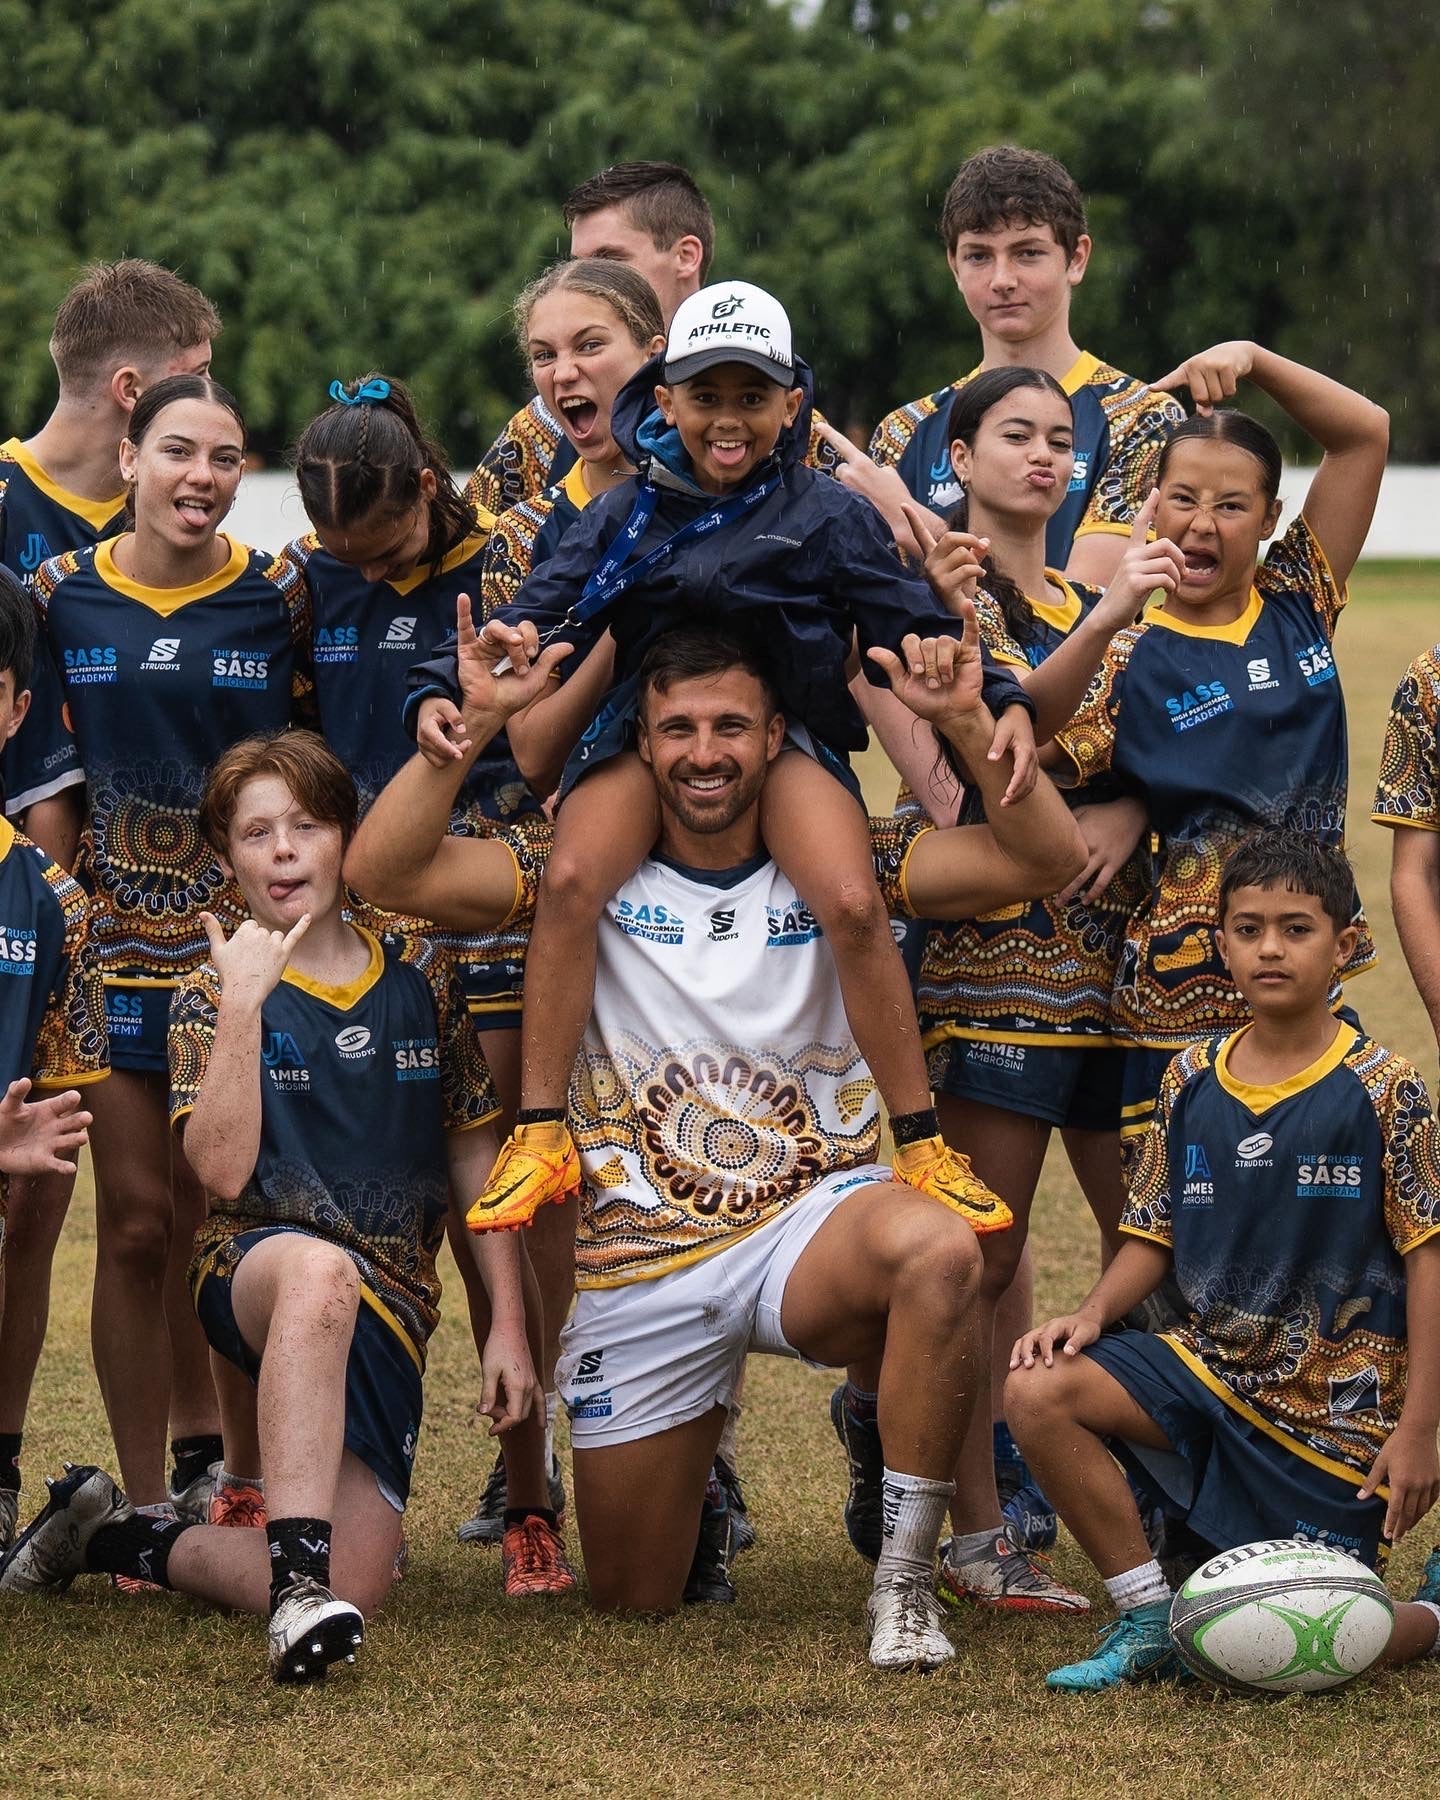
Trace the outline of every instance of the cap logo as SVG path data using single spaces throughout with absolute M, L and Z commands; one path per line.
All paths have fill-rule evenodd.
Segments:
M 723 299 L 718 301 L 712 306 L 711 315 L 713 319 L 725 318 L 737 311 L 744 303 L 743 296 L 733 294 Z

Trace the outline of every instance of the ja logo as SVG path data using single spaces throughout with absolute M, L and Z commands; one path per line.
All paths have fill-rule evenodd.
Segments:
M 1195 1179 L 1211 1180 L 1211 1173 L 1204 1147 L 1196 1144 L 1187 1144 L 1185 1151 L 1185 1176 L 1186 1180 Z
M 19 556 L 20 568 L 26 572 L 32 572 L 51 556 L 51 552 L 47 541 L 41 533 L 32 532 L 28 534 L 26 546 Z
M 268 1033 L 262 1049 L 262 1060 L 268 1068 L 304 1068 L 304 1059 L 292 1034 L 284 1031 L 273 1030 Z
M 726 298 L 715 302 L 712 307 L 712 318 L 719 319 L 731 316 L 743 306 L 743 295 L 732 294 Z

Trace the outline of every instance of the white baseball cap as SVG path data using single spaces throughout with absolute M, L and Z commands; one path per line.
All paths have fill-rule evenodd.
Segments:
M 795 385 L 790 321 L 783 307 L 772 295 L 748 282 L 713 283 L 684 300 L 673 317 L 665 352 L 664 375 L 667 382 L 682 382 L 715 365 L 728 362 L 745 363 L 788 388 Z

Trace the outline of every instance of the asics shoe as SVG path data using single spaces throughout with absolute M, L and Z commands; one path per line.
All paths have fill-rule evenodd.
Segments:
M 89 1541 L 101 1526 L 129 1517 L 134 1510 L 110 1476 L 92 1465 L 66 1465 L 62 1478 L 47 1482 L 49 1497 L 44 1508 L 24 1530 L 0 1564 L 0 1593 L 18 1595 L 65 1589 L 78 1574 L 85 1572 L 85 1554 Z
M 732 1527 L 725 1491 L 721 1489 L 718 1503 L 707 1494 L 702 1510 L 695 1553 L 682 1596 L 684 1604 L 733 1604 L 739 1596 L 729 1573 L 732 1550 Z
M 207 1523 L 216 1527 L 263 1528 L 269 1523 L 263 1490 L 260 1486 L 221 1473 L 210 1498 Z
M 508 1486 L 503 1452 L 497 1452 L 494 1466 L 480 1495 L 475 1513 L 457 1528 L 457 1541 L 466 1544 L 478 1543 L 487 1546 L 501 1543 L 504 1536 L 504 1516 L 508 1502 Z M 557 1458 L 552 1455 L 547 1481 L 549 1508 L 556 1514 L 558 1523 L 563 1527 L 567 1498 L 561 1468 Z
M 503 1590 L 507 1599 L 555 1596 L 573 1591 L 577 1585 L 576 1577 L 569 1563 L 561 1536 L 544 1518 L 532 1513 L 522 1521 L 505 1529 L 502 1541 L 502 1568 Z
M 732 1560 L 755 1545 L 756 1531 L 750 1519 L 741 1483 L 737 1473 L 721 1455 L 717 1454 L 714 1460 L 713 1470 L 715 1478 L 724 1492 L 729 1512 L 731 1537 L 730 1554 Z
M 0 1557 L 8 1551 L 14 1540 L 18 1524 L 19 1493 L 15 1490 L 0 1489 Z
M 203 1524 L 209 1522 L 210 1503 L 224 1464 L 218 1460 L 209 1465 L 189 1483 L 179 1489 L 167 1482 L 168 1498 L 177 1518 L 186 1524 Z
M 891 1168 L 897 1180 L 937 1200 L 959 1214 L 977 1234 L 1005 1230 L 1014 1222 L 1009 1206 L 976 1176 L 967 1157 L 952 1151 L 938 1135 L 896 1149 Z
M 1008 1525 L 976 1559 L 959 1564 L 954 1559 L 953 1539 L 942 1544 L 937 1587 L 941 1599 L 954 1605 L 967 1600 L 991 1610 L 1071 1615 L 1090 1611 L 1089 1598 L 1061 1583 L 1051 1572 L 1048 1558 L 1027 1548 Z
M 1058 1534 L 1058 1523 L 1055 1508 L 1026 1469 L 1025 1479 L 1007 1493 L 1001 1493 L 1003 1519 L 1013 1534 L 1017 1547 L 1036 1552 L 1048 1550 L 1055 1544 Z
M 955 1657 L 955 1650 L 943 1628 L 943 1616 L 931 1576 L 927 1575 L 900 1574 L 874 1587 L 867 1602 L 867 1620 L 871 1634 L 869 1660 L 876 1668 L 932 1670 Z
M 365 1635 L 362 1614 L 351 1604 L 337 1598 L 329 1588 L 310 1577 L 298 1577 L 280 1593 L 270 1615 L 268 1630 L 269 1668 L 276 1683 L 300 1683 L 323 1679 L 330 1664 L 343 1660 L 352 1664 Z
M 1168 1623 L 1170 1602 L 1166 1599 L 1126 1611 L 1102 1628 L 1096 1653 L 1089 1659 L 1052 1670 L 1045 1679 L 1049 1688 L 1071 1692 L 1098 1692 L 1127 1683 L 1177 1677 L 1183 1672 L 1170 1638 Z
M 882 1540 L 884 1454 L 877 1421 L 858 1421 L 845 1405 L 846 1383 L 842 1383 L 832 1394 L 830 1409 L 832 1424 L 847 1458 L 850 1483 L 844 1509 L 844 1527 L 855 1551 L 872 1564 L 878 1561 Z
M 475 1233 L 499 1229 L 517 1229 L 529 1225 L 542 1204 L 562 1201 L 578 1191 L 581 1180 L 580 1162 L 569 1132 L 562 1123 L 546 1122 L 517 1126 L 499 1152 L 485 1186 L 466 1214 L 466 1224 Z
M 1440 1547 L 1431 1551 L 1424 1566 L 1419 1584 L 1413 1597 L 1416 1602 L 1423 1602 L 1432 1605 L 1440 1605 Z

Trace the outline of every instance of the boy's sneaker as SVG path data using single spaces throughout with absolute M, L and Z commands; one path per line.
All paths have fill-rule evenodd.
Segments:
M 1430 1552 L 1423 1569 L 1419 1584 L 1413 1597 L 1414 1601 L 1440 1606 L 1440 1547 Z
M 855 1551 L 873 1564 L 878 1561 L 882 1543 L 882 1521 L 884 1454 L 877 1421 L 858 1421 L 845 1405 L 846 1383 L 842 1383 L 832 1394 L 830 1409 L 832 1424 L 846 1456 L 849 1472 L 849 1488 L 844 1509 L 844 1527 Z
M 352 1663 L 363 1640 L 364 1622 L 361 1613 L 352 1605 L 337 1598 L 329 1588 L 310 1577 L 299 1577 L 281 1592 L 271 1612 L 268 1629 L 269 1668 L 276 1683 L 300 1683 L 323 1679 L 329 1666 L 340 1660 Z
M 938 1135 L 896 1149 L 892 1162 L 892 1172 L 899 1181 L 943 1203 L 958 1214 L 979 1234 L 1007 1229 L 1014 1221 L 1008 1205 L 976 1176 L 967 1157 L 950 1149 Z
M 96 1466 L 66 1464 L 64 1477 L 46 1483 L 50 1493 L 46 1505 L 19 1537 L 0 1565 L 0 1593 L 23 1595 L 63 1589 L 85 1569 L 85 1550 L 93 1534 L 102 1526 L 130 1516 L 134 1510 L 115 1482 Z
M 728 1507 L 722 1491 L 722 1504 L 716 1505 L 707 1498 L 703 1505 L 695 1553 L 682 1596 L 683 1604 L 733 1604 L 739 1596 L 729 1573 L 732 1550 L 732 1526 Z
M 1164 1600 L 1128 1610 L 1102 1628 L 1096 1654 L 1087 1660 L 1055 1669 L 1046 1676 L 1047 1687 L 1070 1692 L 1098 1692 L 1123 1684 L 1179 1676 L 1183 1671 L 1171 1641 L 1168 1624 L 1170 1601 Z
M 500 1150 L 482 1192 L 471 1205 L 466 1216 L 467 1228 L 476 1233 L 499 1229 L 517 1229 L 529 1225 L 542 1204 L 562 1201 L 579 1190 L 582 1172 L 575 1146 L 567 1128 L 559 1122 L 518 1125 Z
M 209 1465 L 189 1483 L 179 1489 L 167 1481 L 168 1499 L 179 1521 L 188 1524 L 204 1524 L 209 1522 L 210 1503 L 224 1464 L 218 1460 Z
M 730 1556 L 732 1560 L 755 1545 L 756 1531 L 750 1519 L 739 1476 L 722 1455 L 717 1454 L 714 1460 L 714 1474 L 725 1496 L 730 1519 Z
M 941 1599 L 953 1605 L 968 1600 L 989 1610 L 1072 1615 L 1090 1611 L 1088 1597 L 1064 1585 L 1052 1573 L 1048 1558 L 1027 1548 L 1008 1525 L 978 1557 L 963 1564 L 954 1561 L 953 1539 L 942 1542 L 937 1587 Z
M 898 1575 L 874 1588 L 867 1602 L 867 1620 L 871 1634 L 869 1660 L 876 1668 L 931 1670 L 954 1658 L 955 1650 L 943 1628 L 943 1614 L 930 1575 Z
M 494 1466 L 480 1495 L 475 1513 L 458 1527 L 456 1535 L 460 1543 L 490 1546 L 501 1543 L 505 1533 L 504 1517 L 508 1502 L 508 1489 L 503 1451 L 497 1452 Z M 547 1481 L 549 1508 L 556 1514 L 558 1523 L 563 1527 L 567 1498 L 561 1468 L 557 1457 L 552 1455 Z
M 1026 1479 L 1006 1493 L 1001 1491 L 1002 1515 L 1018 1546 L 1028 1551 L 1040 1552 L 1048 1550 L 1055 1544 L 1058 1534 L 1058 1519 L 1053 1505 L 1026 1470 Z
M 0 1489 L 0 1557 L 8 1551 L 14 1540 L 18 1524 L 18 1514 L 19 1494 L 17 1490 Z
M 217 1482 L 210 1498 L 207 1522 L 213 1527 L 265 1528 L 269 1521 L 263 1491 L 259 1486 L 227 1477 Z
M 522 1521 L 505 1529 L 502 1541 L 502 1579 L 506 1599 L 555 1596 L 573 1591 L 578 1583 L 568 1560 L 562 1538 L 542 1517 L 532 1513 Z

